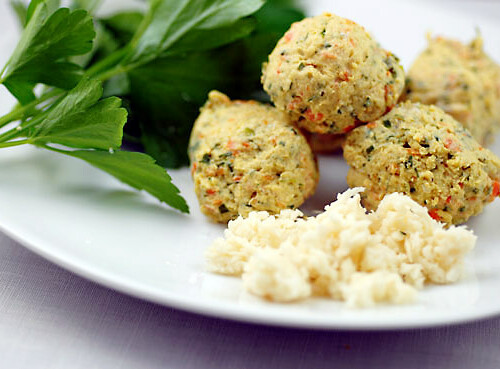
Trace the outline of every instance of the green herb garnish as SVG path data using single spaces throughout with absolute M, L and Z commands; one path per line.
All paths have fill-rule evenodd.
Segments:
M 260 64 L 289 24 L 303 16 L 285 1 L 271 2 L 261 9 L 265 0 L 151 0 L 145 12 L 122 12 L 105 19 L 92 17 L 92 12 L 99 6 L 100 0 L 74 0 L 72 8 L 60 8 L 58 0 L 32 0 L 26 9 L 19 0 L 12 3 L 24 28 L 20 40 L 7 63 L 0 72 L 0 81 L 20 103 L 13 110 L 0 118 L 0 128 L 12 125 L 0 135 L 0 148 L 29 144 L 83 160 L 138 190 L 144 190 L 174 208 L 188 213 L 188 206 L 164 169 L 155 163 L 156 158 L 162 165 L 177 166 L 187 163 L 187 140 L 196 113 L 211 88 L 230 90 L 236 86 L 254 86 L 248 81 L 242 82 L 249 74 L 257 83 Z M 143 143 L 146 152 L 155 156 L 121 150 L 124 126 L 128 115 L 133 119 L 128 136 Z M 241 78 L 228 78 L 229 73 L 234 73 Z M 235 71 L 236 64 L 242 69 Z
M 205 153 L 202 158 L 201 161 L 201 162 L 205 164 L 209 164 L 211 160 L 211 154 Z
M 226 204 L 223 204 L 219 206 L 219 212 L 222 214 L 227 213 L 229 211 L 225 205 Z

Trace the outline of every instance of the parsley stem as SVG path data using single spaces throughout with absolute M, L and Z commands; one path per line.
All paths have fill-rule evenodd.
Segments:
M 12 111 L 5 115 L 0 118 L 0 128 L 14 121 L 19 120 L 26 116 L 26 114 L 30 114 L 37 111 L 35 108 L 38 105 L 56 96 L 62 92 L 58 88 L 53 90 L 49 91 L 41 96 L 37 99 L 23 106 L 16 106 Z
M 135 33 L 132 38 L 128 44 L 128 45 L 132 51 L 136 48 L 137 44 L 144 33 L 150 25 L 153 18 L 154 12 L 157 9 L 153 9 L 153 6 L 150 6 L 148 10 L 144 16 Z
M 35 126 L 45 119 L 48 113 L 48 110 L 45 110 L 38 113 L 35 117 L 28 121 L 25 121 L 13 128 L 7 131 L 0 135 L 0 143 L 8 141 L 21 136 L 29 129 Z M 53 104 L 57 104 L 64 96 L 64 94 L 58 97 Z M 50 97 L 57 96 L 53 92 L 55 91 L 51 91 L 45 95 L 51 95 Z M 42 96 L 39 100 L 43 103 Z M 47 97 L 45 100 L 49 99 Z
M 48 145 L 46 144 L 42 145 L 39 146 L 39 147 L 52 151 L 59 153 L 68 155 L 66 150 L 62 150 Z
M 112 53 L 88 68 L 85 74 L 89 77 L 95 77 L 105 81 L 116 75 L 128 72 L 138 66 L 138 64 L 133 64 L 127 63 L 130 56 L 130 52 L 134 50 L 138 41 L 150 24 L 153 14 L 150 8 L 150 10 L 144 17 L 133 37 L 126 46 Z M 120 63 L 125 61 L 126 66 Z
M 100 74 L 100 73 L 104 73 L 111 68 L 116 67 L 128 52 L 128 47 L 123 48 L 118 50 L 109 55 L 101 60 L 97 62 L 89 68 L 87 70 L 85 74 L 89 77 L 94 77 Z
M 3 127 L 11 122 L 22 118 L 22 113 L 20 112 L 20 108 L 16 108 L 12 110 L 12 111 L 5 115 L 1 117 L 0 118 L 0 128 Z
M 95 76 L 103 82 L 115 76 L 120 74 L 125 73 L 132 69 L 131 67 L 121 66 L 123 65 L 118 65 L 113 68 L 109 70 L 103 72 Z
M 38 116 L 30 121 L 24 126 L 20 125 L 0 135 L 0 144 L 18 137 L 22 136 L 25 131 L 39 123 L 39 122 L 45 118 L 45 113 L 44 115 L 43 113 Z
M 12 141 L 10 142 L 0 143 L 0 148 L 4 148 L 17 146 L 25 144 L 29 144 L 31 142 L 29 139 L 25 139 L 23 140 Z
M 1 83 L 2 85 L 5 80 L 4 75 L 8 65 L 8 63 L 6 63 L 2 69 L 0 73 L 0 85 Z

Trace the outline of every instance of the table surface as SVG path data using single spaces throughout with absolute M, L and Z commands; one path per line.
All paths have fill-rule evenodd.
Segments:
M 52 369 L 129 368 L 202 368 L 206 369 L 241 368 L 343 368 L 466 369 L 491 369 L 500 367 L 500 318 L 457 326 L 431 329 L 385 332 L 333 332 L 287 329 L 246 324 L 204 317 L 139 300 L 105 288 L 74 275 L 32 253 L 5 236 L 0 234 L 0 367 L 12 369 L 48 368 Z
M 177 368 L 351 368 L 460 369 L 464 368 L 487 369 L 500 368 L 500 317 L 468 324 L 440 328 L 386 332 L 331 332 L 277 328 L 228 321 L 200 316 L 161 306 L 124 295 L 83 279 L 37 256 L 0 232 L 0 368 L 18 369 L 45 368 Z M 461 1 L 444 1 L 445 6 L 452 4 L 454 8 L 469 12 L 479 12 L 495 20 L 500 19 L 500 1 Z

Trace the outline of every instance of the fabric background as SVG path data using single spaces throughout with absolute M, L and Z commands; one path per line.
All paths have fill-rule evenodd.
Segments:
M 491 369 L 500 367 L 500 318 L 492 319 L 458 326 L 430 329 L 384 332 L 331 332 L 277 328 L 240 323 L 204 317 L 145 302 L 105 288 L 74 275 L 32 253 L 14 241 L 0 233 L 0 368 L 16 369 L 47 368 L 53 369 L 130 368 L 202 368 L 207 369 L 242 368 L 310 368 L 431 369 L 461 368 Z

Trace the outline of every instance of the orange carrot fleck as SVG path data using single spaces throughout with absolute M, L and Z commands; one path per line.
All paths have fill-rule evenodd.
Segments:
M 491 200 L 492 202 L 495 198 L 495 197 L 499 196 L 500 192 L 500 181 L 496 181 L 493 183 L 491 196 Z
M 385 99 L 387 102 L 388 95 L 391 94 L 392 96 L 392 87 L 388 86 L 390 85 L 385 85 L 384 88 L 385 95 Z
M 337 55 L 333 54 L 334 53 L 324 52 L 323 55 L 324 58 L 329 59 L 337 59 Z
M 314 122 L 323 120 L 324 116 L 321 112 L 316 113 L 316 114 L 312 112 L 310 108 L 308 108 L 305 113 L 306 118 L 310 121 Z
M 453 151 L 461 151 L 460 145 L 455 141 L 451 138 L 449 137 L 444 140 L 444 146 L 450 150 Z
M 349 81 L 350 75 L 349 71 L 343 71 L 345 72 L 341 74 L 339 78 L 342 81 Z
M 428 213 L 431 217 L 432 218 L 437 221 L 440 221 L 441 219 L 440 215 L 438 214 L 438 210 L 436 209 L 431 209 L 433 210 L 429 210 Z
M 289 110 L 293 110 L 295 109 L 295 105 L 301 102 L 302 100 L 303 99 L 299 96 L 295 96 L 291 102 L 287 105 L 287 107 Z
M 226 145 L 227 148 L 231 150 L 236 148 L 236 145 L 234 141 L 230 140 L 229 140 Z

